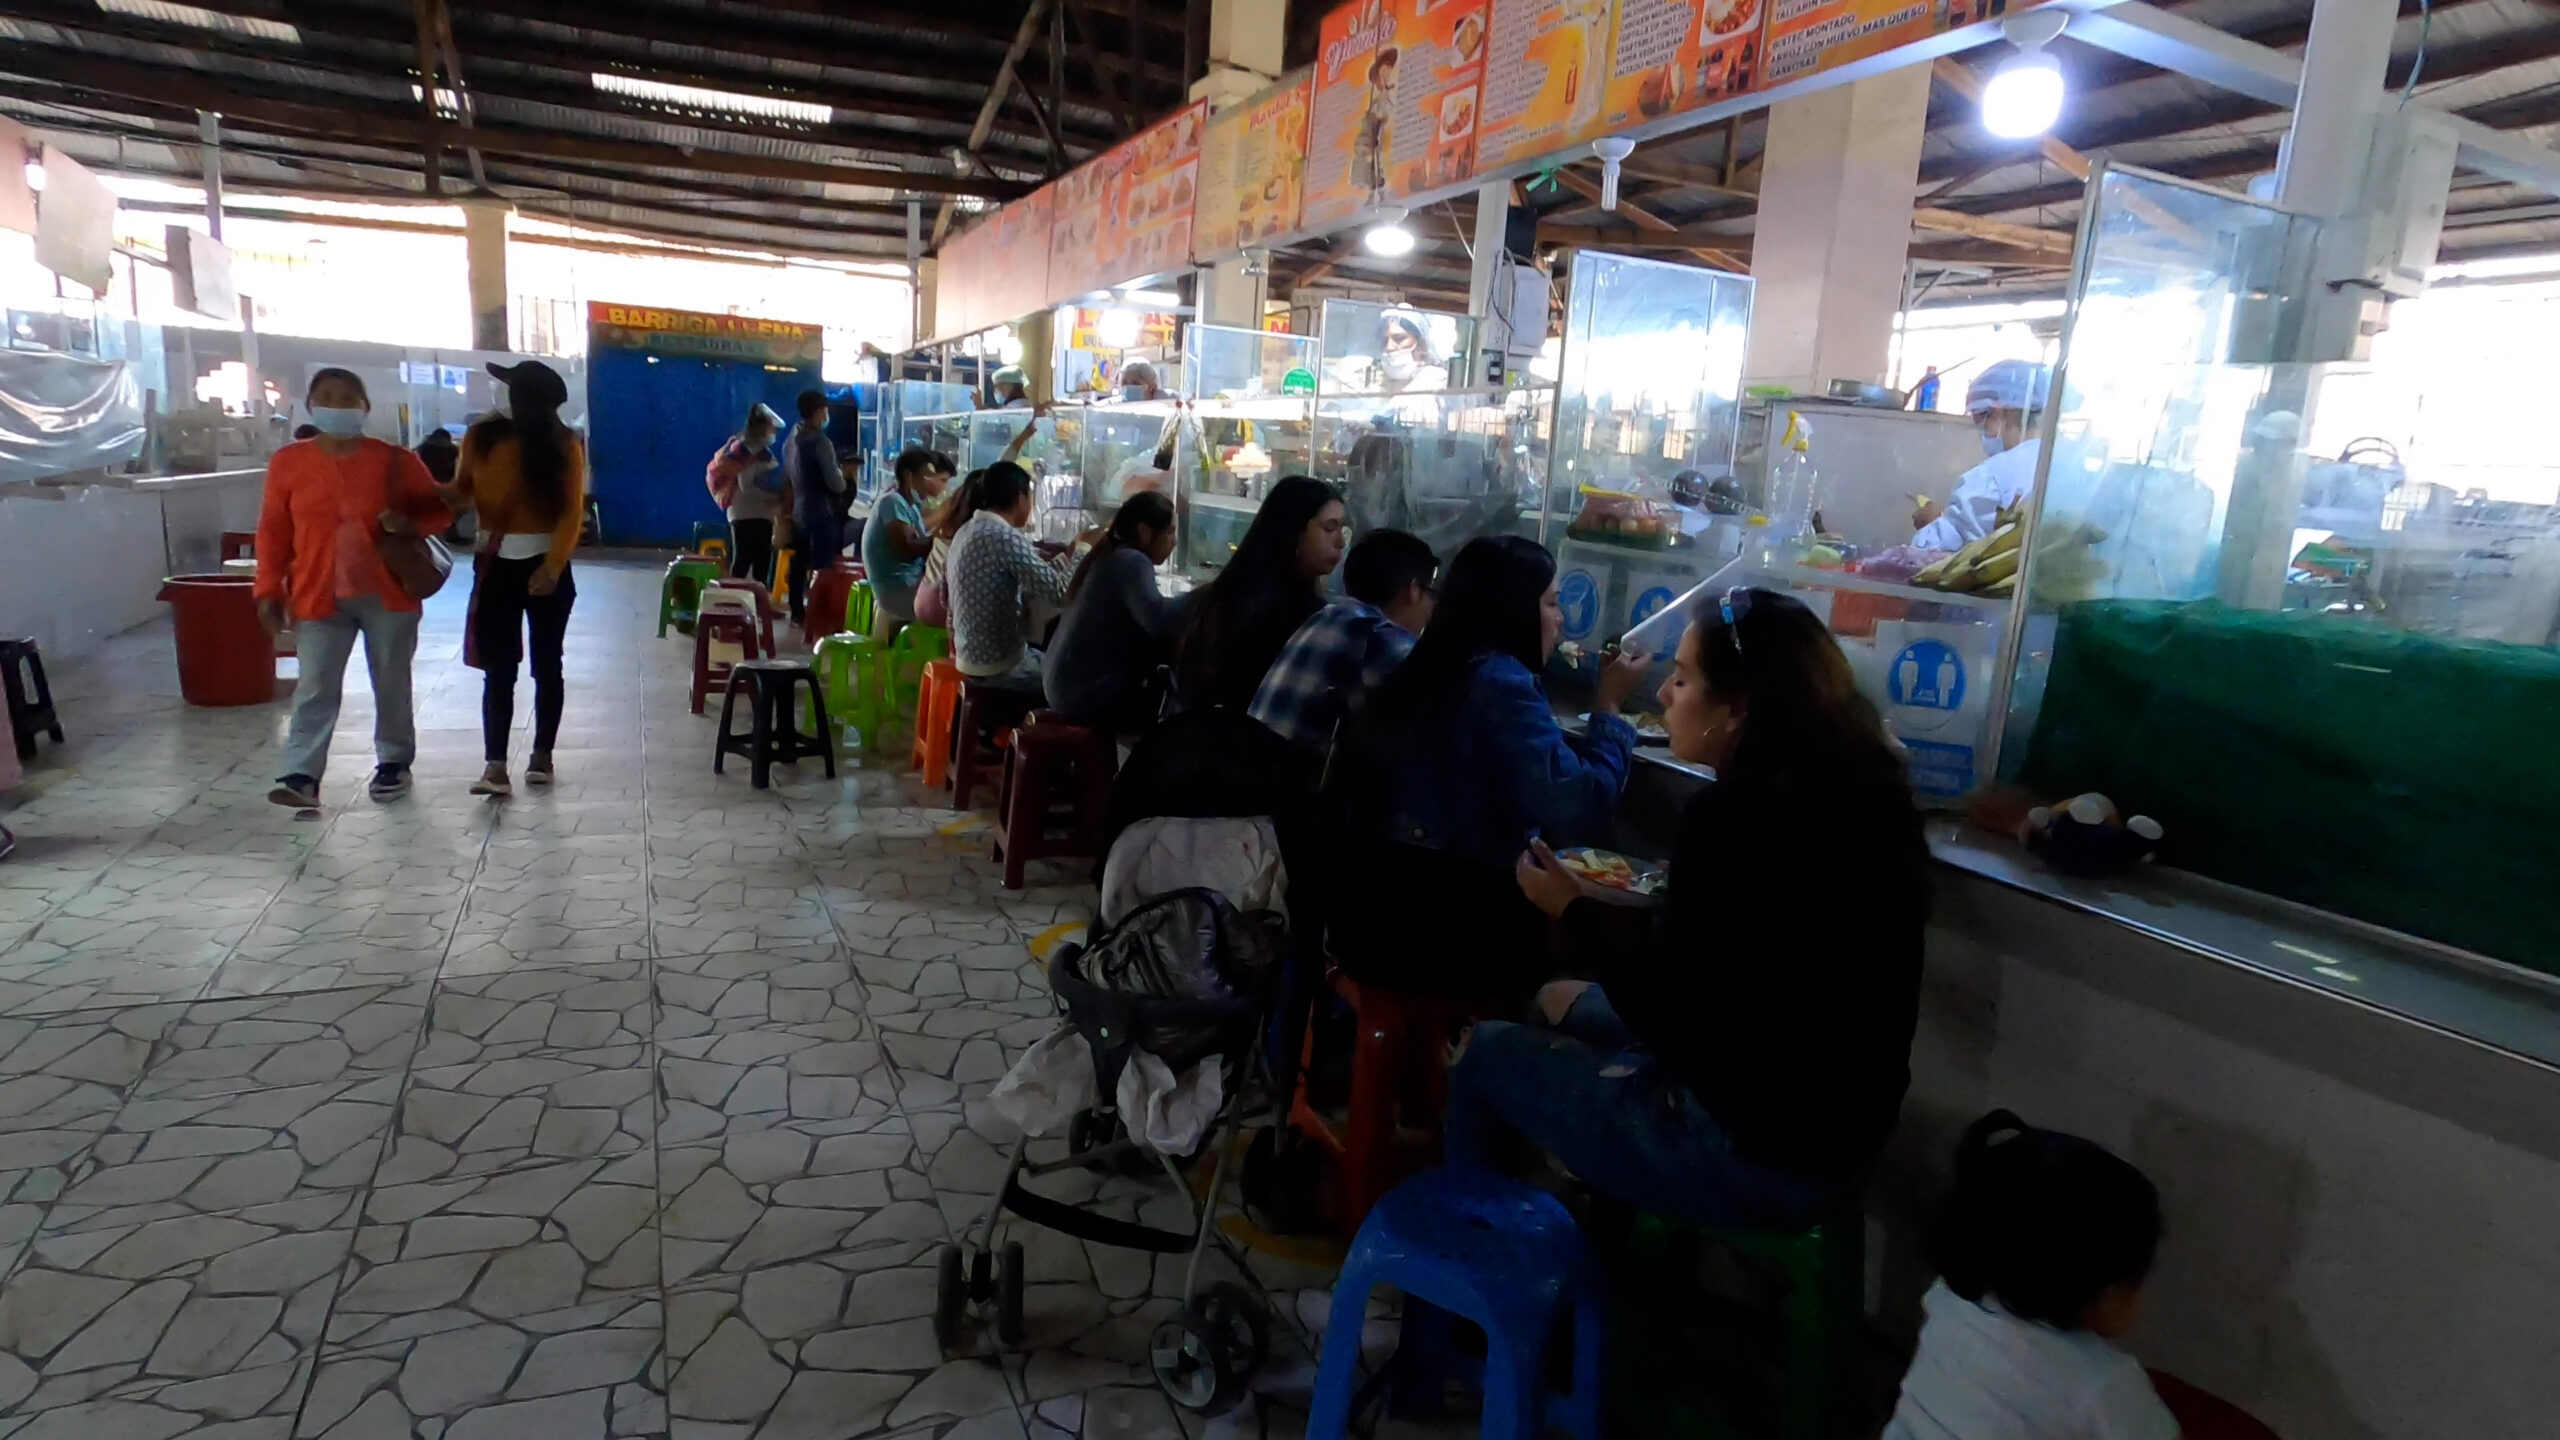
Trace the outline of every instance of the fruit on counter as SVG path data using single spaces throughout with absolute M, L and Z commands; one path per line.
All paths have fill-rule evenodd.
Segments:
M 2015 573 L 2018 562 L 2016 557 L 2024 535 L 2022 523 L 2012 520 L 1979 537 L 1945 559 L 1924 567 L 1911 578 L 1914 586 L 1958 592 L 1970 592 Z

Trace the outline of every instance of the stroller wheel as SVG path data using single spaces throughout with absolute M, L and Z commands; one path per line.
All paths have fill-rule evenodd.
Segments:
M 1157 1325 L 1150 1341 L 1150 1358 L 1158 1384 L 1175 1404 L 1204 1415 L 1218 1415 L 1232 1408 L 1244 1393 L 1245 1372 L 1238 1357 L 1230 1351 L 1227 1327 L 1208 1323 L 1194 1308 L 1187 1308 Z
M 1232 1282 L 1220 1282 L 1207 1287 L 1191 1307 L 1208 1326 L 1223 1333 L 1230 1354 L 1245 1377 L 1257 1371 L 1268 1361 L 1272 1336 L 1272 1320 L 1267 1302 L 1260 1294 L 1246 1286 Z
M 1023 1245 L 1017 1241 L 1007 1243 L 997 1257 L 995 1272 L 996 1302 L 996 1331 L 999 1341 L 1006 1346 L 1017 1346 L 1022 1342 L 1024 1331 L 1024 1297 L 1026 1274 L 1026 1259 Z
M 938 1257 L 936 1309 L 933 1316 L 934 1332 L 941 1350 L 946 1358 L 955 1350 L 961 1322 L 968 1299 L 962 1250 L 957 1245 L 945 1245 Z

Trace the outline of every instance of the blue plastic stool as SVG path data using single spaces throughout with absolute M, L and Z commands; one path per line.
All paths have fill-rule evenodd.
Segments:
M 1580 1440 L 1599 1440 L 1606 1303 L 1600 1272 L 1570 1214 L 1551 1195 L 1472 1167 L 1442 1167 L 1419 1174 L 1387 1192 L 1370 1211 L 1353 1241 L 1334 1296 L 1306 1433 L 1307 1440 L 1344 1440 L 1353 1403 L 1368 1296 L 1376 1285 L 1393 1285 L 1408 1298 L 1407 1345 L 1414 1341 L 1415 1303 L 1473 1321 L 1486 1332 L 1481 1433 L 1485 1440 L 1537 1440 L 1549 1420 Z M 1565 1395 L 1546 1392 L 1543 1379 L 1549 1336 L 1560 1322 L 1572 1327 L 1573 1390 Z

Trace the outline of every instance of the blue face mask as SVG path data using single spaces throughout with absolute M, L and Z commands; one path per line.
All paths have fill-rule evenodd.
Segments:
M 308 407 L 311 422 L 326 436 L 343 439 L 359 437 L 363 432 L 368 413 L 364 408 Z
M 1127 401 L 1142 402 L 1149 398 L 1145 388 L 1137 385 L 1128 385 L 1121 388 L 1121 398 Z
M 1986 457 L 1997 457 L 2007 448 L 2003 439 L 1997 432 L 1984 434 L 1980 437 Z

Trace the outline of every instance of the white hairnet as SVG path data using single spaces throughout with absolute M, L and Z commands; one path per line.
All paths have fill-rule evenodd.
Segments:
M 2050 386 L 2050 371 L 2043 365 L 2015 359 L 2004 359 L 1990 364 L 1974 380 L 1967 391 L 1966 410 L 1970 415 L 2000 410 L 2015 410 L 2030 414 L 2039 412 L 2044 408 Z

